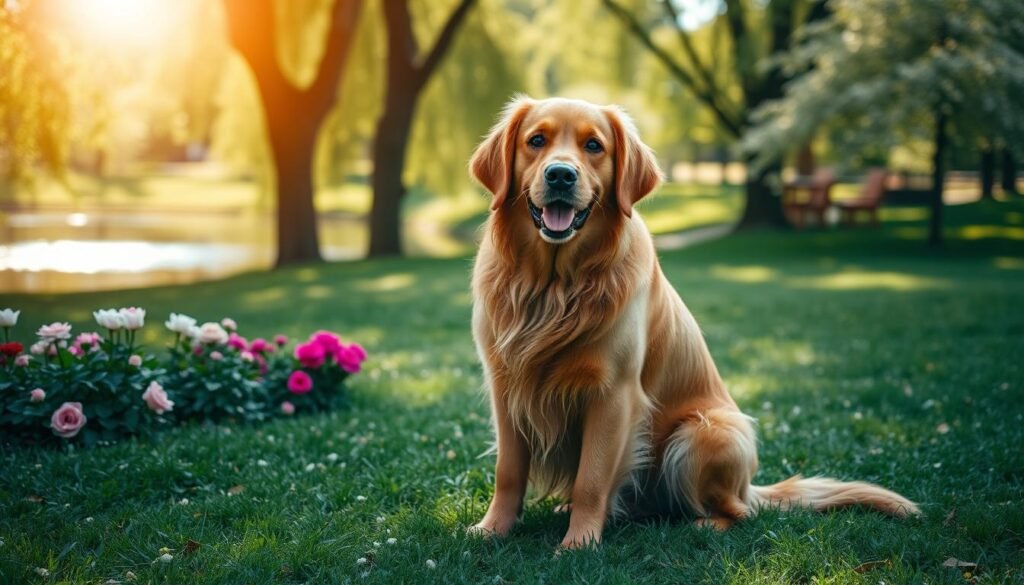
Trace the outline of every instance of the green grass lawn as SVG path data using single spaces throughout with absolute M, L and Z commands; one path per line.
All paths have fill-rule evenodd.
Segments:
M 491 436 L 469 329 L 468 259 L 374 261 L 304 267 L 184 287 L 61 296 L 7 297 L 0 304 L 22 308 L 22 332 L 44 321 L 71 318 L 77 330 L 87 326 L 93 308 L 134 304 L 149 309 L 148 343 L 166 343 L 161 323 L 172 309 L 206 319 L 233 316 L 248 336 L 282 332 L 296 336 L 324 326 L 365 343 L 371 354 L 366 371 L 352 380 L 353 407 L 330 415 L 297 417 L 256 427 L 220 426 L 177 429 L 155 440 L 73 452 L 0 446 L 0 582 L 99 583 L 134 573 L 140 583 L 536 583 L 692 583 L 964 583 L 962 571 L 941 566 L 950 557 L 977 563 L 978 582 L 1023 582 L 1024 568 L 1024 206 L 1020 201 L 949 208 L 950 242 L 942 254 L 924 250 L 919 213 L 894 214 L 881 230 L 742 234 L 662 256 L 663 267 L 703 326 L 713 354 L 740 406 L 760 420 L 761 469 L 756 481 L 769 484 L 797 472 L 876 481 L 922 503 L 923 517 L 900 522 L 862 511 L 765 513 L 722 534 L 671 522 L 613 524 L 599 549 L 553 555 L 568 522 L 547 501 L 528 504 L 523 522 L 506 541 L 479 540 L 465 536 L 464 527 L 481 517 L 492 490 L 493 457 L 482 457 Z M 166 546 L 175 559 L 154 563 Z

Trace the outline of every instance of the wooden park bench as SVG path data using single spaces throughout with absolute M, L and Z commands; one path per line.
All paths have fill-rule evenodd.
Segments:
M 878 210 L 886 193 L 886 183 L 888 176 L 887 170 L 880 168 L 873 168 L 868 172 L 860 195 L 854 199 L 836 202 L 841 214 L 841 223 L 848 225 L 855 223 L 858 213 L 866 212 L 874 226 L 879 226 Z
M 825 215 L 831 204 L 830 191 L 836 180 L 835 175 L 829 169 L 819 169 L 815 174 L 809 177 L 798 177 L 794 180 L 784 185 L 782 201 L 783 209 L 786 216 L 797 229 L 802 229 L 805 223 L 808 212 L 816 217 L 818 225 L 823 228 L 826 224 Z M 806 197 L 801 196 L 806 193 Z

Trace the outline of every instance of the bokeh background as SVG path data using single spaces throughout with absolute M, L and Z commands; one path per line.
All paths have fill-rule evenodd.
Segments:
M 943 163 L 942 201 L 957 204 L 1016 191 L 1015 154 L 1020 152 L 1021 27 L 1019 6 L 1010 1 L 780 0 L 709 0 L 419 1 L 298 0 L 289 2 L 128 0 L 4 0 L 0 7 L 0 290 L 27 292 L 91 290 L 183 282 L 320 258 L 339 260 L 375 255 L 456 256 L 470 254 L 488 199 L 468 178 L 465 162 L 505 101 L 518 91 L 537 97 L 564 95 L 626 106 L 671 180 L 642 210 L 656 235 L 717 226 L 718 236 L 738 226 L 787 226 L 779 204 L 787 182 L 827 167 L 839 180 L 831 199 L 858 198 L 866 168 L 885 167 L 893 174 L 885 217 L 926 219 L 935 189 L 935 160 Z

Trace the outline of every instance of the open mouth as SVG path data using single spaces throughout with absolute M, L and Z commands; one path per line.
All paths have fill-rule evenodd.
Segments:
M 540 208 L 533 204 L 529 197 L 526 198 L 531 216 L 536 226 L 547 241 L 554 243 L 560 243 L 568 240 L 575 232 L 583 227 L 591 212 L 592 205 L 582 210 L 577 211 L 573 206 L 563 202 L 552 202 Z

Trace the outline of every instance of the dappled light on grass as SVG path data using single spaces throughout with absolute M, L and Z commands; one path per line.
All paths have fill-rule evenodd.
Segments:
M 774 269 L 764 266 L 739 266 L 715 265 L 711 267 L 710 274 L 714 277 L 723 280 L 744 283 L 755 283 L 766 282 L 777 278 L 777 273 Z
M 387 292 L 405 289 L 416 284 L 416 277 L 408 273 L 397 273 L 387 275 L 372 279 L 362 279 L 355 282 L 353 286 L 356 290 L 368 292 Z
M 1004 257 L 998 257 L 993 260 L 993 265 L 997 268 L 1004 270 L 1024 270 L 1024 258 Z
M 1001 239 L 1024 240 L 1024 227 L 993 225 L 968 225 L 955 230 L 955 237 L 966 240 L 991 239 Z
M 951 282 L 945 279 L 892 272 L 846 271 L 833 274 L 789 278 L 784 281 L 787 286 L 794 288 L 808 288 L 839 291 L 846 290 L 881 289 L 896 291 L 909 291 L 935 289 L 947 289 L 951 287 Z

